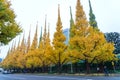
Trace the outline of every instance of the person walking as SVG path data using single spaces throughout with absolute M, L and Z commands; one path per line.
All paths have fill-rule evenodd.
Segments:
M 97 73 L 99 73 L 100 69 L 101 68 L 97 67 Z
M 109 76 L 107 66 L 104 66 L 104 70 L 105 76 Z

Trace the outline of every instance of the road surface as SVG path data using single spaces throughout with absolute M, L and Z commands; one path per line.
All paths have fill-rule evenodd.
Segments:
M 55 75 L 57 76 L 53 75 L 38 75 L 24 74 L 0 74 L 0 80 L 120 80 L 120 76 L 66 76 L 60 75 L 62 76 L 58 75 L 59 76 Z

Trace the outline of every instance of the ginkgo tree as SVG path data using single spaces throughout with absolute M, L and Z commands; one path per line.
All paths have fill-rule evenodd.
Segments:
M 53 62 L 52 63 L 56 65 L 57 65 L 57 69 L 60 74 L 62 67 L 62 66 L 67 60 L 67 58 L 65 52 L 67 47 L 65 43 L 64 43 L 66 39 L 66 38 L 63 33 L 62 26 L 62 24 L 60 16 L 60 8 L 58 4 L 58 18 L 56 26 L 56 32 L 54 34 L 53 43 L 52 41 L 53 45 L 53 53 L 51 55 L 51 59 L 55 59 L 51 61 Z
M 14 38 L 19 34 L 23 31 L 22 30 L 19 26 L 18 23 L 17 24 L 15 20 L 16 16 L 12 8 L 10 7 L 11 5 L 10 1 L 6 0 L 0 0 L 0 45 L 7 44 Z
M 26 48 L 25 39 L 23 34 L 23 40 L 22 38 L 21 45 L 19 42 L 17 48 L 16 48 L 17 60 L 16 58 L 17 66 L 16 67 L 20 69 L 24 69 L 26 64 L 25 60 Z
M 71 52 L 70 52 L 72 57 L 76 59 L 83 60 L 84 60 L 86 64 L 87 72 L 88 74 L 90 71 L 90 63 L 92 63 L 98 61 L 102 62 L 115 60 L 115 55 L 113 53 L 114 47 L 112 43 L 107 43 L 106 39 L 105 38 L 103 33 L 99 31 L 88 25 L 88 23 L 84 12 L 83 9 L 82 5 L 80 4 L 80 0 L 77 0 L 76 13 L 76 18 L 75 25 L 72 31 L 74 35 L 70 39 Z
M 2 66 L 6 69 L 10 69 L 8 70 L 15 69 L 17 65 L 17 62 L 14 61 L 17 61 L 17 56 L 19 56 L 15 53 L 17 52 L 15 45 L 12 45 L 12 47 L 8 52 L 6 57 L 2 62 Z
M 43 36 L 42 35 L 42 30 L 41 32 L 40 41 L 39 42 L 39 46 L 37 50 L 37 54 L 35 54 L 39 57 L 40 61 L 40 64 L 41 62 L 40 67 L 42 68 L 42 72 L 45 72 L 46 68 L 46 67 L 50 65 L 50 59 L 49 61 L 50 57 L 49 55 L 52 53 L 52 47 L 50 43 L 50 39 L 49 35 L 50 37 L 49 28 L 48 26 L 48 31 L 47 33 L 46 26 L 46 18 L 45 20 L 45 24 Z
M 36 29 L 32 43 L 28 52 L 25 56 L 26 62 L 26 67 L 29 68 L 33 73 L 34 68 L 38 67 L 40 64 L 39 63 L 39 59 L 36 54 L 36 50 L 38 46 L 38 37 L 37 39 L 38 35 L 37 30 L 38 30 L 37 27 L 38 29 L 38 24 L 36 25 Z

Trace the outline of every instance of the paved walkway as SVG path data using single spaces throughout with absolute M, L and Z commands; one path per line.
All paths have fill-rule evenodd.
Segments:
M 44 73 L 39 73 L 35 75 L 51 75 L 56 76 L 54 75 L 67 76 L 105 76 L 105 74 L 103 73 L 94 73 L 88 74 L 80 73 L 72 74 L 62 73 L 60 74 L 56 73 L 52 74 Z M 120 76 L 120 73 L 111 73 L 109 74 L 107 75 L 109 76 Z

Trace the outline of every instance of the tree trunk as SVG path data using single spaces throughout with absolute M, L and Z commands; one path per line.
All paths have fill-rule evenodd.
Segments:
M 102 72 L 103 74 L 104 70 L 104 65 L 102 61 L 100 64 L 100 72 Z
M 62 68 L 61 64 L 62 63 L 58 62 L 57 70 L 59 74 L 61 74 Z
M 91 73 L 90 72 L 90 63 L 89 65 L 88 60 L 86 60 L 86 66 L 87 74 Z
M 45 65 L 43 63 L 42 69 L 42 73 L 45 73 Z
M 59 57 L 58 66 L 58 73 L 60 74 L 62 69 L 61 62 L 61 54 L 59 52 L 59 56 L 57 57 Z

